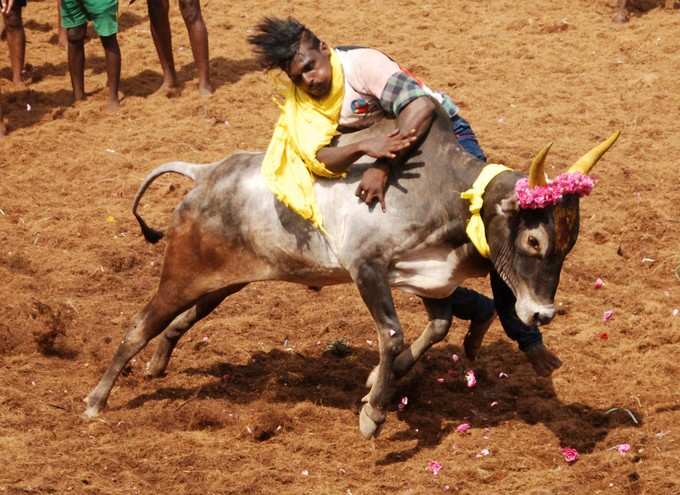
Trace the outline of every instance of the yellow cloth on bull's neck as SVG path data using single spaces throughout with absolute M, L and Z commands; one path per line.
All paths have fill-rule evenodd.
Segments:
M 483 195 L 487 186 L 493 178 L 505 171 L 511 169 L 503 165 L 497 164 L 488 164 L 482 170 L 470 189 L 461 193 L 461 198 L 469 200 L 470 204 L 469 209 L 471 215 L 466 228 L 466 232 L 468 237 L 482 257 L 489 258 L 490 250 L 486 238 L 484 224 L 480 214 L 481 209 L 483 205 Z
M 344 77 L 341 61 L 331 48 L 330 53 L 330 61 L 332 69 L 332 82 L 329 94 L 321 99 L 315 99 L 291 83 L 286 85 L 283 104 L 279 104 L 281 112 L 262 163 L 261 172 L 266 180 L 267 185 L 281 202 L 322 231 L 322 216 L 317 204 L 314 189 L 314 175 L 329 178 L 338 178 L 344 176 L 330 170 L 315 157 L 319 149 L 329 144 L 336 133 L 344 95 Z

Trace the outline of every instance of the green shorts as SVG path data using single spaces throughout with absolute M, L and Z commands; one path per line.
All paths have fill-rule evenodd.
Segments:
M 85 24 L 90 20 L 93 22 L 97 34 L 101 37 L 105 37 L 113 35 L 118 32 L 118 23 L 117 18 L 118 4 L 118 0 L 61 0 L 61 18 L 62 26 L 67 29 L 79 27 Z

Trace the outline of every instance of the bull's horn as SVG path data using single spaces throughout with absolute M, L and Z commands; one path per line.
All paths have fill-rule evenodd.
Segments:
M 621 131 L 617 131 L 610 136 L 607 140 L 601 143 L 584 155 L 568 169 L 568 173 L 577 172 L 587 175 L 593 167 L 610 147 L 613 145 L 620 135 Z
M 529 169 L 528 186 L 533 187 L 542 186 L 546 185 L 546 179 L 544 169 L 544 165 L 546 157 L 552 145 L 552 141 L 539 151 L 533 159 Z

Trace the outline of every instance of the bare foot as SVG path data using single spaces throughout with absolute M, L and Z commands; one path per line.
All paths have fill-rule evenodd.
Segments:
M 476 359 L 485 335 L 496 316 L 495 310 L 489 319 L 482 321 L 471 320 L 468 330 L 463 342 L 466 357 L 473 361 Z
M 629 17 L 628 13 L 624 10 L 620 10 L 616 12 L 616 14 L 612 17 L 613 22 L 620 23 L 625 23 L 629 21 Z
M 209 82 L 199 83 L 199 94 L 202 96 L 210 96 L 214 93 L 214 89 L 211 83 L 208 81 Z
M 546 348 L 543 344 L 539 343 L 532 346 L 524 352 L 525 353 L 537 375 L 544 377 L 548 377 L 557 369 L 562 365 L 561 361 L 556 355 Z
M 116 113 L 120 108 L 120 101 L 116 98 L 112 98 L 107 100 L 106 108 L 107 112 L 112 113 Z
M 181 95 L 181 89 L 177 83 L 172 83 L 164 82 L 161 86 L 157 91 L 156 94 L 162 95 L 168 98 L 173 98 L 177 97 Z

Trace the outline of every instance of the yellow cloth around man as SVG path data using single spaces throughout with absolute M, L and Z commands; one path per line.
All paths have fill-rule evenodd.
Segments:
M 280 115 L 263 161 L 261 170 L 269 188 L 281 202 L 318 228 L 323 231 L 322 216 L 317 204 L 314 189 L 314 175 L 329 178 L 338 178 L 344 176 L 327 169 L 325 165 L 316 158 L 317 152 L 330 143 L 336 132 L 344 95 L 344 78 L 341 63 L 331 48 L 332 85 L 329 94 L 322 99 L 314 99 L 291 83 L 287 85 Z

